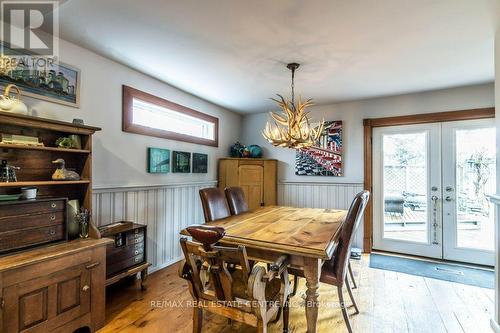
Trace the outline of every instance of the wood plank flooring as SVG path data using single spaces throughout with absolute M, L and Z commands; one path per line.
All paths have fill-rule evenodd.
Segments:
M 365 255 L 361 261 L 353 261 L 353 267 L 359 287 L 353 291 L 361 313 L 350 318 L 355 333 L 382 333 L 386 332 L 403 333 L 407 332 L 430 333 L 446 332 L 451 333 L 467 332 L 474 333 L 490 333 L 489 320 L 494 310 L 494 291 L 482 288 L 388 271 L 368 268 L 369 257 Z M 192 311 L 188 304 L 191 300 L 186 283 L 177 276 L 177 264 L 150 275 L 147 292 L 141 292 L 137 286 L 123 283 L 108 288 L 106 326 L 99 333 L 121 332 L 125 333 L 136 332 L 160 333 L 167 332 L 192 332 Z M 335 288 L 322 284 L 320 290 L 320 307 L 318 332 L 341 333 L 347 332 L 342 317 Z M 207 314 L 204 319 L 203 332 L 255 332 L 254 328 L 237 324 L 230 326 L 225 318 Z M 304 281 L 302 278 L 298 294 L 292 301 L 290 324 L 293 332 L 305 332 L 305 319 L 302 295 L 304 291 Z M 281 322 L 268 327 L 270 332 L 281 332 Z

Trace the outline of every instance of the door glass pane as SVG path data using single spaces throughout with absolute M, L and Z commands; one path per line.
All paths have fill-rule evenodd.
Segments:
M 391 134 L 383 136 L 383 179 L 384 213 L 384 238 L 418 242 L 428 242 L 427 190 L 428 186 L 427 153 L 427 132 L 403 134 Z
M 476 129 L 463 129 L 456 130 L 456 191 L 457 235 L 457 246 L 462 247 L 489 250 L 494 251 L 494 208 L 487 199 L 487 194 L 495 194 L 496 178 L 495 128 L 478 128 Z M 445 196 L 453 197 L 453 192 L 445 188 Z

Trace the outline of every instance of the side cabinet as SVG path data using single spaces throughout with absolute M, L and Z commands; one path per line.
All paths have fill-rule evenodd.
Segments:
M 106 258 L 105 249 L 108 241 L 96 240 L 69 242 L 61 246 L 54 246 L 35 251 L 31 251 L 17 255 L 20 260 L 9 269 L 3 271 L 0 275 L 2 319 L 0 326 L 0 332 L 34 332 L 71 332 L 82 327 L 87 327 L 93 332 L 104 325 L 105 317 L 105 274 Z M 51 254 L 57 257 L 46 260 L 47 249 L 56 250 Z M 72 250 L 67 246 L 72 242 L 77 248 Z M 88 248 L 91 244 L 96 242 L 102 245 Z M 7 269 L 0 258 L 0 268 Z M 33 252 L 31 260 L 27 256 L 28 252 Z M 79 251 L 77 245 L 86 245 Z M 6 258 L 10 261 L 14 255 Z M 41 257 L 39 262 L 36 257 Z
M 277 204 L 277 161 L 268 159 L 256 159 L 246 158 L 242 159 L 234 158 L 219 159 L 219 188 L 234 186 L 242 187 L 250 209 L 255 209 L 261 206 Z

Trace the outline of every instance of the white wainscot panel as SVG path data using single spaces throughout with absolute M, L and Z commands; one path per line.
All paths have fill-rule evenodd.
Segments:
M 347 183 L 307 182 L 281 181 L 278 185 L 278 205 L 313 208 L 319 208 L 348 209 L 355 195 L 363 190 L 363 184 L 359 183 Z M 353 246 L 362 249 L 363 239 L 363 225 L 361 225 L 357 231 Z
M 107 225 L 119 221 L 130 221 L 147 225 L 147 259 L 152 265 L 150 272 L 163 268 L 182 259 L 182 253 L 179 245 L 180 231 L 190 225 L 204 223 L 203 213 L 199 196 L 199 189 L 216 186 L 216 181 L 203 182 L 139 187 L 127 187 L 95 188 L 93 195 L 93 220 L 97 226 Z

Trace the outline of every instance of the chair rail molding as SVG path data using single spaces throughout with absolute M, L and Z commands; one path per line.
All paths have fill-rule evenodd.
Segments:
M 179 245 L 180 231 L 191 224 L 204 224 L 203 213 L 198 193 L 201 188 L 217 186 L 217 180 L 169 184 L 118 186 L 95 186 L 93 190 L 93 220 L 97 226 L 109 224 L 123 220 L 131 221 L 147 225 L 148 240 L 147 245 L 148 261 L 152 263 L 151 272 L 161 269 L 181 260 L 183 256 Z
M 488 197 L 491 203 L 492 203 L 496 206 L 495 237 L 495 308 L 493 317 L 491 320 L 491 327 L 495 333 L 500 333 L 500 303 L 500 277 L 499 273 L 500 261 L 500 246 L 499 235 L 500 213 L 500 193 L 495 195 L 491 195 Z

